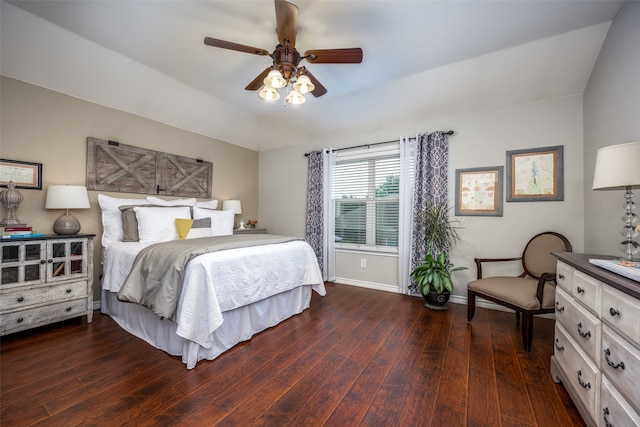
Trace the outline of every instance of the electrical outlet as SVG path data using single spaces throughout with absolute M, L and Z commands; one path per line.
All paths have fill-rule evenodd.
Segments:
M 366 259 L 362 259 L 361 258 L 360 263 L 361 268 L 366 268 Z

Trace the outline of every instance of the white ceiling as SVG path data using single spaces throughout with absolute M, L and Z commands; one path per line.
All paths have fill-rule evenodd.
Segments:
M 263 150 L 340 137 L 416 117 L 435 117 L 582 93 L 584 89 L 609 26 L 624 1 L 571 0 L 504 1 L 420 1 L 294 0 L 299 8 L 296 48 L 302 52 L 311 49 L 362 47 L 365 56 L 361 64 L 308 64 L 308 68 L 329 92 L 318 99 L 308 95 L 305 105 L 284 107 L 281 101 L 269 105 L 243 88 L 270 64 L 271 58 L 204 46 L 203 37 L 208 36 L 273 51 L 276 45 L 274 1 L 2 1 L 0 34 L 2 74 L 255 150 Z

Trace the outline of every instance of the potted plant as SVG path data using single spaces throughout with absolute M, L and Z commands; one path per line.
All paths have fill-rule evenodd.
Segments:
M 448 301 L 453 288 L 453 283 L 451 279 L 451 273 L 466 269 L 466 267 L 456 267 L 448 260 L 446 252 L 460 239 L 458 221 L 449 218 L 449 209 L 446 202 L 433 202 L 428 204 L 427 208 L 420 213 L 420 221 L 424 229 L 426 249 L 426 257 L 409 275 L 415 279 L 415 287 L 420 291 L 424 298 L 426 307 L 436 310 L 446 310 Z

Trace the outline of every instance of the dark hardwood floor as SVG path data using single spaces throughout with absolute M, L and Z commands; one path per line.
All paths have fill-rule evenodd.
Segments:
M 172 426 L 252 425 L 295 426 L 567 426 L 584 424 L 564 388 L 554 383 L 549 373 L 549 360 L 553 346 L 553 320 L 535 318 L 532 352 L 524 353 L 514 314 L 478 308 L 472 324 L 466 323 L 466 306 L 450 304 L 448 312 L 436 312 L 423 308 L 421 300 L 413 297 L 329 283 L 325 298 L 314 294 L 310 309 L 236 346 L 213 361 L 202 361 L 190 372 L 180 360 L 154 348 L 120 329 L 111 318 L 96 311 L 93 324 L 75 320 L 3 338 L 1 345 L 1 384 L 0 423 L 3 427 L 41 425 L 62 426 L 119 425 Z

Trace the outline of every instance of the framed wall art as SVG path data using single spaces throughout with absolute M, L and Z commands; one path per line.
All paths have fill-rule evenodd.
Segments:
M 563 146 L 552 146 L 533 149 L 526 149 L 507 151 L 506 161 L 507 171 L 507 181 L 509 186 L 507 197 L 507 202 L 554 201 L 564 201 L 563 176 Z
M 455 215 L 460 216 L 502 216 L 503 186 L 503 166 L 497 166 L 493 167 L 483 167 L 463 169 L 456 169 L 455 186 L 456 190 L 455 201 Z
M 0 159 L 0 187 L 8 187 L 9 182 L 13 181 L 16 188 L 25 189 L 33 189 L 42 190 L 42 164 L 4 159 Z

